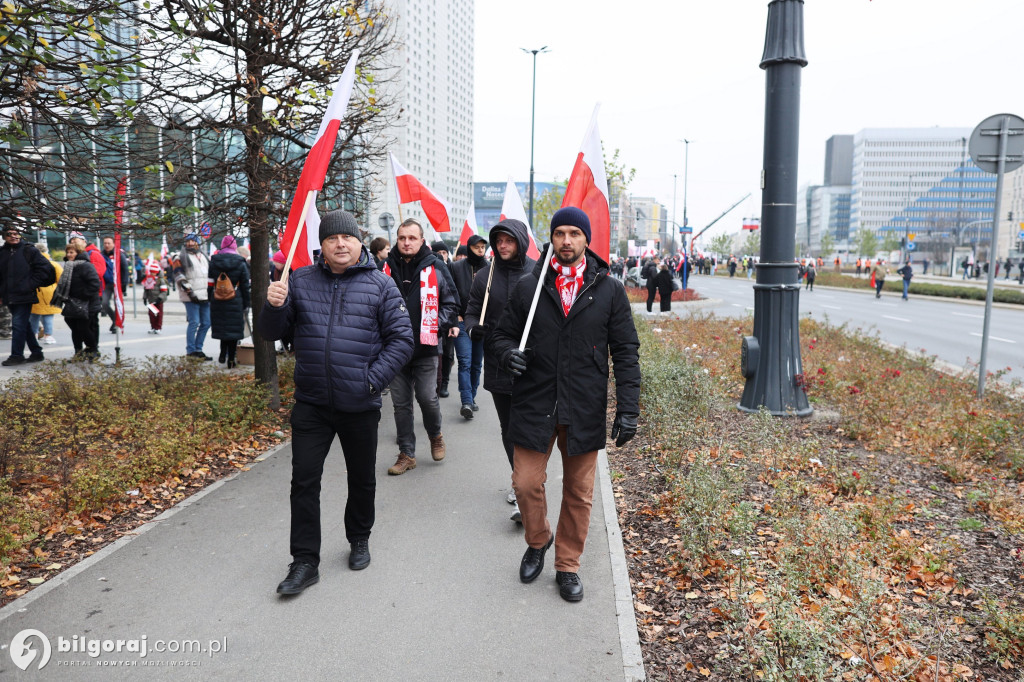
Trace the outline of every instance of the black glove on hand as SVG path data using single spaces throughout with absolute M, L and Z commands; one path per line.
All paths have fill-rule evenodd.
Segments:
M 615 440 L 616 447 L 621 447 L 635 436 L 637 429 L 637 423 L 638 415 L 630 413 L 617 413 L 612 425 L 611 435 Z
M 469 335 L 472 341 L 483 341 L 490 329 L 488 325 L 484 324 L 477 324 L 470 330 Z
M 527 367 L 528 359 L 526 354 L 517 348 L 513 348 L 504 353 L 501 364 L 503 369 L 510 374 L 517 377 L 522 375 Z

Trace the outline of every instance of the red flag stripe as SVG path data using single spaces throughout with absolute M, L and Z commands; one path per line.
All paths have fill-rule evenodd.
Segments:
M 414 176 L 407 173 L 402 175 L 396 175 L 396 182 L 400 203 L 410 203 L 419 201 L 426 217 L 436 232 L 447 232 L 451 230 L 447 209 L 444 203 L 439 199 Z

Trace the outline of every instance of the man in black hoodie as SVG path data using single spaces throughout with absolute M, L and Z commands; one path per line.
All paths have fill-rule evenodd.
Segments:
M 506 219 L 492 227 L 489 234 L 490 245 L 494 252 L 493 262 L 483 267 L 474 278 L 465 315 L 466 329 L 474 341 L 484 343 L 484 388 L 491 393 L 500 424 L 502 441 L 511 469 L 513 464 L 513 446 L 509 435 L 512 387 L 511 377 L 499 370 L 498 357 L 487 349 L 486 339 L 500 321 L 503 313 L 507 308 L 513 291 L 520 278 L 534 267 L 535 261 L 527 256 L 529 237 L 527 226 L 519 220 Z M 514 490 L 507 495 L 507 501 L 515 506 L 511 519 L 519 523 L 521 518 Z M 487 300 L 486 312 L 482 304 L 486 294 Z M 489 275 L 493 267 L 494 276 Z
M 460 299 L 459 322 L 460 334 L 455 339 L 455 348 L 458 359 L 458 377 L 461 406 L 460 414 L 467 420 L 472 419 L 478 407 L 475 401 L 483 359 L 483 340 L 473 340 L 466 332 L 465 317 L 469 301 L 471 288 L 476 274 L 488 264 L 485 255 L 487 247 L 487 240 L 475 234 L 468 238 L 466 258 L 455 261 L 450 268 Z
M 393 278 L 403 296 L 411 320 L 415 346 L 412 358 L 395 377 L 390 385 L 400 451 L 395 464 L 387 470 L 389 475 L 400 475 L 416 467 L 413 398 L 419 403 L 431 446 L 431 456 L 436 461 L 444 460 L 446 452 L 441 426 L 441 414 L 437 391 L 438 345 L 443 336 L 457 337 L 459 330 L 457 322 L 458 299 L 454 283 L 448 270 L 425 242 L 422 226 L 415 219 L 407 219 L 398 228 L 395 246 L 388 255 L 384 272 Z

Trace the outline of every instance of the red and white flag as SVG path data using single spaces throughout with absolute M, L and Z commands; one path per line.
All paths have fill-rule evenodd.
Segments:
M 475 214 L 475 203 L 472 198 L 467 215 L 466 221 L 465 221 L 460 235 L 459 244 L 468 246 L 468 241 L 471 236 L 478 234 L 478 229 Z
M 526 254 L 535 260 L 539 259 L 541 255 L 536 238 L 529 223 L 521 198 L 514 182 L 510 176 L 507 182 L 500 215 L 500 220 L 511 219 L 519 220 L 526 225 L 530 243 Z
M 162 235 L 161 252 L 161 260 L 166 260 L 168 257 L 169 251 L 167 242 L 166 235 Z
M 447 232 L 451 230 L 449 218 L 450 210 L 446 201 L 433 192 L 400 165 L 393 153 L 389 153 L 400 204 L 419 201 L 422 209 L 428 220 L 436 232 Z
M 742 230 L 748 230 L 753 231 L 759 229 L 760 225 L 760 218 L 743 218 Z
M 114 325 L 123 331 L 125 316 L 124 303 L 121 285 L 121 229 L 123 222 L 123 215 L 127 186 L 127 178 L 121 178 L 118 183 L 117 190 L 117 196 L 114 215 L 114 224 L 115 234 L 114 238 L 113 273 Z
M 581 209 L 589 216 L 591 228 L 591 240 L 589 248 L 606 262 L 609 258 L 610 248 L 610 223 L 609 194 L 597 121 L 600 104 L 594 108 L 593 114 L 567 185 L 561 207 L 573 206 Z
M 325 178 L 333 153 L 339 128 L 353 89 L 356 62 L 360 54 L 356 50 L 350 59 L 335 87 L 313 144 L 305 160 L 288 218 L 285 231 L 280 240 L 280 250 L 286 254 L 290 252 L 292 242 L 303 218 L 302 213 L 308 194 L 314 192 L 308 213 L 305 217 L 305 227 L 299 236 L 292 265 L 293 269 L 312 264 L 313 252 L 320 247 L 319 234 L 320 219 L 315 207 L 316 192 L 322 189 Z

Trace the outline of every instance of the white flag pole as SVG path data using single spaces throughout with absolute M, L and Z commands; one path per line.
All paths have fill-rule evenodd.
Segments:
M 288 279 L 291 265 L 296 251 L 297 245 L 302 234 L 306 222 L 306 218 L 316 192 L 316 190 L 310 190 L 307 194 L 297 228 L 292 239 L 288 255 L 282 273 L 281 281 L 286 284 Z
M 525 351 L 527 339 L 531 330 L 540 295 L 547 270 L 547 264 L 550 263 L 553 246 L 551 242 L 549 242 L 543 258 L 536 288 L 533 297 L 529 313 L 519 347 L 519 351 Z

